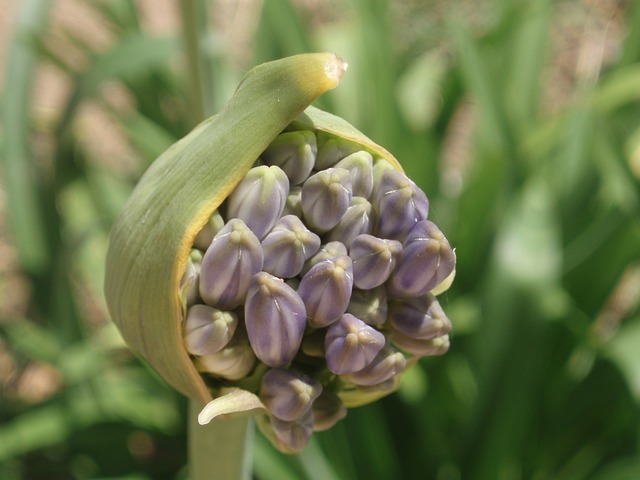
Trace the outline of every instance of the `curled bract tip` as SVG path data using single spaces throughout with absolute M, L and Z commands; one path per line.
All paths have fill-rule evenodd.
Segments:
M 238 388 L 231 388 L 225 393 L 206 404 L 198 415 L 198 424 L 205 425 L 211 422 L 215 418 L 222 415 L 243 414 L 254 414 L 261 410 L 265 411 L 266 408 L 257 395 L 245 390 Z
M 325 67 L 325 71 L 328 77 L 334 79 L 337 84 L 341 79 L 346 71 L 348 67 L 348 63 L 343 60 L 338 54 L 333 54 L 333 59 L 328 62 Z

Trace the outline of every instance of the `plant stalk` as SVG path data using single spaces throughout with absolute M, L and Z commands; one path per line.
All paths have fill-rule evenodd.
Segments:
M 213 102 L 212 94 L 213 90 L 213 74 L 202 48 L 202 44 L 208 34 L 208 15 L 207 2 L 199 0 L 185 0 L 180 2 L 182 22 L 184 48 L 186 55 L 188 78 L 188 89 L 190 109 L 193 123 L 197 124 L 212 114 Z
M 189 400 L 189 429 L 188 436 L 190 476 L 190 480 L 247 480 L 251 478 L 252 465 L 251 456 L 253 440 L 253 424 L 250 417 L 241 417 L 221 419 L 215 419 L 206 425 L 199 425 L 197 418 L 202 406 L 198 401 Z

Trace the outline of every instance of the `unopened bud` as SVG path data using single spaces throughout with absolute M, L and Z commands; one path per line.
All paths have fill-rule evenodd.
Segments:
M 363 234 L 355 238 L 350 249 L 350 256 L 353 260 L 354 280 L 355 286 L 361 289 L 371 289 L 381 285 L 388 279 L 395 267 L 398 258 L 402 250 L 402 244 L 396 240 L 381 239 L 367 234 Z
M 214 353 L 225 347 L 230 341 L 235 333 L 238 322 L 236 313 L 222 311 L 207 305 L 197 304 L 189 308 L 183 327 L 185 345 L 190 353 L 194 355 L 206 355 Z
M 411 231 L 403 244 L 403 249 L 397 267 L 390 280 L 389 291 L 395 296 L 403 298 L 418 297 L 427 293 L 447 278 L 455 267 L 455 254 L 448 241 L 443 234 L 433 222 L 424 220 L 417 223 Z
M 358 145 L 340 138 L 323 134 L 322 132 L 318 132 L 317 137 L 318 150 L 315 168 L 318 170 L 326 169 L 332 167 L 342 159 L 359 150 Z
M 325 235 L 325 239 L 329 241 L 341 241 L 348 249 L 352 242 L 358 235 L 370 233 L 372 229 L 373 223 L 372 217 L 373 213 L 371 205 L 367 199 L 362 197 L 352 197 L 351 204 L 346 211 L 336 226 Z
M 225 223 L 223 218 L 218 210 L 216 210 L 209 220 L 197 234 L 194 240 L 194 247 L 204 252 L 207 250 L 216 234 L 223 228 Z
M 339 161 L 335 166 L 337 168 L 343 168 L 349 171 L 351 178 L 353 195 L 368 198 L 372 192 L 373 184 L 373 158 L 370 153 L 361 150 L 346 157 Z
M 321 246 L 317 253 L 312 256 L 305 264 L 301 272 L 302 277 L 315 265 L 324 260 L 333 259 L 339 256 L 347 256 L 348 252 L 347 247 L 342 242 L 336 241 L 332 241 Z
M 387 312 L 388 310 L 386 289 L 382 286 L 368 290 L 353 289 L 350 301 L 346 311 L 352 314 L 369 325 L 376 327 L 380 327 L 384 325 L 387 319 Z
M 299 218 L 292 215 L 289 215 L 281 218 L 267 235 L 262 242 L 264 257 L 264 271 L 278 277 L 290 278 L 299 274 L 303 267 L 306 260 L 318 251 L 321 242 L 317 235 L 307 229 Z
M 291 185 L 296 185 L 305 181 L 314 167 L 317 151 L 316 139 L 313 132 L 309 131 L 294 131 L 280 134 L 270 145 L 262 155 L 262 158 L 267 165 L 277 165 L 285 172 L 289 179 Z
M 195 357 L 194 363 L 199 371 L 218 376 L 231 381 L 239 380 L 250 374 L 254 367 L 256 360 L 254 353 L 250 345 L 246 341 L 240 342 L 233 341 L 220 351 L 207 355 Z
M 419 339 L 428 339 L 440 336 L 449 333 L 452 327 L 451 323 L 445 314 L 439 303 L 434 296 L 429 293 L 424 296 L 399 302 L 394 302 L 390 305 L 389 312 L 389 321 L 391 326 L 398 332 L 406 336 Z
M 429 211 L 429 204 L 426 196 L 422 190 L 416 186 L 414 182 L 400 172 L 390 169 L 383 174 L 378 185 L 376 185 L 376 196 L 374 205 L 378 213 L 378 233 L 380 237 L 394 239 L 402 241 L 417 222 L 426 219 Z
M 444 354 L 448 351 L 450 344 L 448 334 L 429 339 L 419 339 L 406 336 L 396 331 L 391 330 L 389 337 L 390 341 L 397 347 L 406 352 L 418 356 L 436 356 Z
M 267 371 L 263 377 L 260 390 L 260 398 L 271 414 L 283 420 L 293 421 L 302 417 L 310 410 L 313 402 L 320 394 L 322 390 L 320 383 L 306 375 L 301 374 L 293 370 L 276 368 Z
M 348 380 L 357 385 L 370 386 L 381 384 L 390 380 L 403 371 L 406 367 L 406 360 L 403 354 L 399 352 L 392 347 L 387 345 L 378 353 L 371 363 L 361 370 L 347 375 Z
M 331 259 L 327 259 L 315 265 L 303 276 L 298 289 L 298 293 L 304 302 L 310 325 L 315 328 L 324 327 L 336 321 L 346 311 L 352 291 L 353 283 L 352 260 L 347 256 L 341 256 Z
M 207 304 L 225 310 L 230 310 L 237 307 L 243 303 L 252 276 L 261 270 L 263 266 L 263 254 L 260 242 L 242 220 L 232 218 L 215 237 L 203 258 L 199 283 L 200 295 Z
M 325 339 L 325 352 L 328 369 L 336 374 L 344 374 L 356 372 L 363 369 L 374 359 L 385 343 L 384 335 L 350 314 L 345 313 L 340 319 L 329 327 Z
M 282 216 L 290 215 L 294 215 L 302 219 L 301 193 L 303 189 L 299 186 L 291 186 L 286 201 Z
M 289 191 L 289 181 L 282 169 L 276 166 L 269 167 L 262 165 L 251 169 L 228 198 L 228 205 L 227 214 L 228 218 L 237 218 L 242 219 L 258 238 L 262 238 L 273 227 L 283 211 Z
M 188 259 L 185 271 L 181 277 L 180 290 L 181 301 L 185 307 L 189 307 L 198 301 L 199 291 L 199 277 L 202 259 L 202 254 L 198 249 L 193 249 Z
M 281 280 L 265 272 L 259 272 L 252 278 L 245 305 L 245 320 L 249 341 L 257 357 L 266 364 L 272 367 L 284 366 L 292 361 L 300 346 L 306 325 L 306 314 L 304 302 L 291 287 Z
M 301 197 L 301 202 L 303 213 L 306 223 L 319 232 L 325 232 L 337 225 L 351 203 L 352 192 L 351 177 L 348 171 L 344 169 L 331 168 L 316 173 L 307 179 L 303 185 Z
M 331 391 L 325 389 L 314 402 L 312 407 L 313 417 L 313 425 L 314 431 L 323 431 L 327 430 L 333 426 L 339 421 L 346 417 L 347 410 L 342 401 L 335 392 Z
M 271 426 L 278 440 L 284 444 L 290 451 L 300 451 L 306 446 L 313 432 L 313 414 L 310 409 L 304 416 L 293 421 L 288 421 L 280 419 L 274 416 L 271 417 Z

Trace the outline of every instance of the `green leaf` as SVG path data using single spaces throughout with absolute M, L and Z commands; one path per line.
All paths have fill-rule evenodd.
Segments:
M 2 111 L 4 135 L 3 153 L 0 157 L 4 164 L 5 185 L 8 196 L 8 214 L 13 240 L 18 252 L 21 264 L 30 272 L 41 272 L 51 262 L 45 237 L 43 213 L 41 207 L 40 188 L 30 142 L 30 101 L 33 95 L 34 74 L 38 60 L 37 56 L 24 39 L 29 35 L 39 36 L 47 23 L 50 0 L 27 0 L 21 4 L 20 13 L 15 22 L 15 34 L 9 53 L 6 73 L 4 103 Z

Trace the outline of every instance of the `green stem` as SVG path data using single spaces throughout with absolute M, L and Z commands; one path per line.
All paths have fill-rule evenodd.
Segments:
M 185 0 L 180 3 L 182 20 L 184 47 L 186 55 L 188 76 L 188 91 L 192 119 L 195 125 L 212 114 L 212 98 L 213 76 L 210 66 L 202 51 L 202 42 L 208 34 L 208 14 L 206 1 L 192 0 Z
M 197 401 L 189 400 L 189 433 L 188 437 L 189 449 L 190 480 L 211 480 L 215 479 L 236 480 L 249 480 L 251 476 L 251 449 L 253 441 L 253 425 L 250 417 L 240 417 L 224 419 L 214 419 L 207 425 L 199 425 L 197 419 L 202 406 Z

